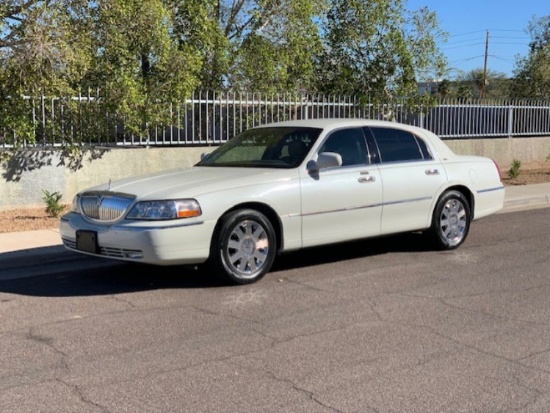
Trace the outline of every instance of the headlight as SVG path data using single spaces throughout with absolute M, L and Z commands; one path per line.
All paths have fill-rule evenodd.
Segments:
M 184 199 L 180 200 L 146 201 L 137 202 L 127 216 L 126 219 L 147 220 L 166 220 L 183 218 L 196 217 L 201 215 L 201 210 L 197 201 L 192 199 Z
M 77 195 L 73 198 L 71 209 L 71 212 L 75 212 L 76 213 L 81 214 L 80 201 L 80 197 L 81 196 Z

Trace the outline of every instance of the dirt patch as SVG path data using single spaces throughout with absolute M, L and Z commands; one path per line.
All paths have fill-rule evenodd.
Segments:
M 51 217 L 45 212 L 45 208 L 19 208 L 21 209 L 14 210 L 0 211 L 0 233 L 19 232 L 28 231 L 57 228 L 59 224 L 59 218 Z
M 502 171 L 503 177 L 503 181 L 505 185 L 526 185 L 533 184 L 546 183 L 550 182 L 550 166 L 547 168 L 532 169 L 526 170 L 521 170 L 518 176 L 513 179 L 507 176 L 507 172 Z
M 0 211 L 0 233 L 17 232 L 57 228 L 59 224 L 59 218 L 49 217 L 44 208 L 21 208 L 16 210 Z M 513 179 L 509 178 L 507 171 L 503 170 L 503 181 L 506 186 L 546 183 L 550 182 L 550 164 L 545 168 L 530 169 L 520 170 L 519 176 Z

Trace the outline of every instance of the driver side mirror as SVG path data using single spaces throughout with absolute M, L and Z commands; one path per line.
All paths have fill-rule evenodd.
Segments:
M 338 167 L 342 165 L 342 158 L 340 154 L 333 152 L 323 152 L 318 155 L 318 157 L 316 161 L 313 160 L 308 162 L 307 166 L 307 170 L 311 172 L 315 172 L 325 168 Z

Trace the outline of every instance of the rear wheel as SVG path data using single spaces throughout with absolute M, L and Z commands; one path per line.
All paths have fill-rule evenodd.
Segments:
M 231 212 L 222 218 L 221 226 L 214 238 L 212 244 L 211 259 L 214 269 L 232 283 L 241 284 L 248 284 L 260 280 L 269 270 L 274 260 L 276 249 L 276 242 L 275 233 L 270 222 L 264 215 L 257 211 L 249 209 L 244 209 Z
M 447 250 L 454 249 L 460 246 L 465 240 L 468 234 L 471 220 L 471 211 L 468 201 L 464 195 L 458 191 L 452 190 L 444 193 L 439 200 L 437 204 L 434 212 L 431 233 L 437 248 Z

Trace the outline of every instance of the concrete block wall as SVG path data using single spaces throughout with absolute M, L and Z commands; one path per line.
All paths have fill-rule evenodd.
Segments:
M 0 210 L 13 209 L 19 207 L 43 207 L 45 204 L 43 200 L 43 190 L 64 194 L 61 202 L 69 204 L 75 194 L 80 190 L 112 180 L 190 166 L 198 162 L 202 153 L 213 151 L 214 147 L 195 147 L 161 148 L 113 148 L 97 149 L 85 152 L 81 161 L 78 165 L 68 164 L 59 151 L 39 151 L 31 150 L 22 152 L 8 164 L 0 167 Z
M 51 192 L 59 192 L 63 194 L 62 203 L 70 203 L 74 195 L 80 190 L 112 180 L 177 168 L 191 166 L 199 161 L 201 153 L 210 152 L 215 147 L 184 147 L 170 148 L 155 147 L 151 148 L 99 148 L 86 152 L 79 163 L 70 165 L 58 151 L 45 151 L 31 150 L 22 152 L 8 164 L 0 166 L 0 210 L 14 209 L 20 207 L 44 207 L 43 190 Z M 487 156 L 495 160 L 500 166 L 503 174 L 508 170 L 513 160 L 518 158 L 522 163 L 522 168 L 534 168 L 542 166 L 550 153 L 550 137 L 536 137 L 532 138 L 501 138 L 444 140 L 456 154 Z
M 522 161 L 522 168 L 538 168 L 543 166 L 550 167 L 550 137 L 524 137 L 520 138 L 498 138 L 476 139 L 467 139 L 445 140 L 445 142 L 456 154 L 486 156 L 495 160 L 499 165 L 503 173 L 509 169 L 512 162 L 516 159 Z

